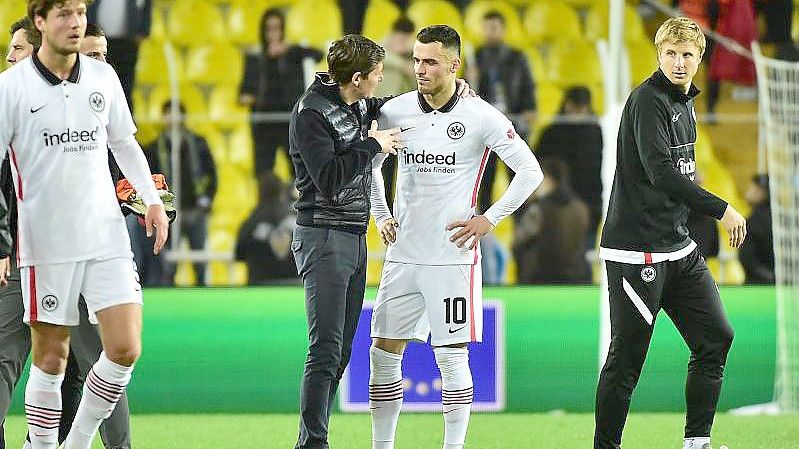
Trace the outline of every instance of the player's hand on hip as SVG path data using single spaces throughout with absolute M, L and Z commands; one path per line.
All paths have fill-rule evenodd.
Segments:
M 459 78 L 456 81 L 456 92 L 460 98 L 470 97 L 475 97 L 477 96 L 476 92 L 472 89 L 466 80 Z
M 400 143 L 399 136 L 400 130 L 398 126 L 387 130 L 378 130 L 378 124 L 376 120 L 373 120 L 370 128 L 368 132 L 368 136 L 376 139 L 380 145 L 383 153 L 397 154 L 397 147 Z
M 163 248 L 168 238 L 169 222 L 168 218 L 165 212 L 164 206 L 159 204 L 155 204 L 148 206 L 145 216 L 145 225 L 147 238 L 153 236 L 153 230 L 155 230 L 155 241 L 153 250 L 153 254 L 158 255 Z
M 459 247 L 463 247 L 469 240 L 473 238 L 472 242 L 469 246 L 469 249 L 474 249 L 477 245 L 481 237 L 489 232 L 493 228 L 493 224 L 483 215 L 477 215 L 466 221 L 457 221 L 449 224 L 446 229 L 449 231 L 458 228 L 462 228 L 450 237 L 450 241 L 455 243 Z
M 385 245 L 388 245 L 396 242 L 396 229 L 399 225 L 397 221 L 393 218 L 390 218 L 383 221 L 378 225 L 378 229 L 382 240 Z
M 10 268 L 11 266 L 10 261 L 10 257 L 6 256 L 0 260 L 0 286 L 4 286 L 8 285 L 8 279 L 10 276 Z
M 722 224 L 729 236 L 729 243 L 732 248 L 737 248 L 741 246 L 746 236 L 746 219 L 730 205 L 729 203 L 721 220 Z

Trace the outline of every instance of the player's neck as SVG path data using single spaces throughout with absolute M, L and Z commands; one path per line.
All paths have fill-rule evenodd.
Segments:
M 68 79 L 76 62 L 77 57 L 77 53 L 64 54 L 54 51 L 50 46 L 45 43 L 43 44 L 37 53 L 38 58 L 47 69 L 57 77 L 62 80 Z
M 346 85 L 340 86 L 340 94 L 343 100 L 347 105 L 351 105 L 359 101 L 363 98 L 362 94 L 358 91 L 357 87 L 352 83 L 347 83 Z
M 445 105 L 452 97 L 456 91 L 456 84 L 454 78 L 451 83 L 447 84 L 445 88 L 437 92 L 429 94 L 423 94 L 424 98 L 428 105 L 434 109 L 438 109 Z

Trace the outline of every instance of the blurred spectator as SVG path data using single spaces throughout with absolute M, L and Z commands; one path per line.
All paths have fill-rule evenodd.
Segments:
M 482 261 L 482 280 L 484 285 L 503 285 L 507 283 L 507 267 L 509 252 L 492 231 L 480 238 L 480 246 Z
M 383 70 L 383 80 L 375 90 L 375 97 L 383 97 L 408 92 L 416 89 L 416 81 L 412 57 L 413 45 L 415 41 L 415 25 L 406 17 L 399 17 L 392 26 L 392 31 L 385 42 L 386 54 Z M 383 163 L 382 170 L 389 209 L 393 211 L 394 185 L 397 161 L 396 157 L 389 157 Z
M 518 220 L 514 228 L 513 251 L 517 266 L 518 282 L 526 284 L 559 283 L 590 283 L 590 270 L 585 258 L 585 237 L 589 224 L 589 212 L 587 207 L 571 189 L 567 165 L 556 157 L 541 161 L 545 179 L 520 211 Z
M 139 43 L 150 35 L 152 0 L 95 0 L 87 9 L 88 22 L 95 24 L 105 31 L 109 48 L 111 48 L 109 62 L 114 68 L 118 74 L 129 105 L 131 104 L 131 95 L 135 82 L 135 68 L 138 56 Z
M 180 162 L 179 184 L 175 184 L 175 171 L 172 165 L 172 150 L 175 144 L 172 138 L 172 130 L 173 118 L 171 114 L 172 100 L 164 104 L 162 110 L 166 125 L 163 131 L 145 151 L 152 172 L 164 174 L 168 182 L 172 182 L 172 189 L 175 193 L 180 214 L 181 234 L 188 238 L 191 250 L 204 250 L 207 234 L 207 219 L 217 187 L 217 178 L 214 160 L 205 139 L 186 128 L 184 120 L 186 111 L 182 104 L 178 105 L 180 113 L 177 119 Z M 174 273 L 174 266 L 164 271 L 161 262 L 148 261 L 142 256 L 142 280 L 144 284 L 156 285 L 171 284 Z M 205 285 L 205 263 L 195 263 L 194 268 L 197 285 Z M 145 248 L 152 248 L 152 243 L 145 243 L 144 248 L 138 249 L 145 254 L 152 253 Z
M 745 271 L 747 284 L 771 284 L 775 282 L 775 273 L 774 269 L 775 261 L 773 241 L 772 221 L 770 205 L 769 180 L 767 175 L 755 175 L 745 194 L 747 200 L 752 206 L 752 213 L 747 219 L 747 232 L 745 241 L 739 250 L 739 259 Z
M 762 13 L 765 23 L 765 34 L 759 39 L 763 42 L 774 43 L 776 47 L 775 58 L 780 59 L 795 61 L 799 60 L 799 53 L 794 42 L 791 35 L 793 23 L 793 18 L 794 4 L 793 0 L 755 0 L 755 6 L 758 12 Z
M 507 45 L 505 41 L 506 28 L 505 19 L 499 12 L 491 11 L 484 16 L 482 24 L 484 43 L 475 53 L 476 63 L 470 70 L 471 84 L 477 88 L 477 93 L 485 100 L 510 117 L 517 132 L 526 141 L 529 137 L 530 123 L 535 119 L 536 103 L 533 78 L 526 56 L 521 52 Z M 492 189 L 496 173 L 497 155 L 491 152 L 487 161 L 479 193 L 479 211 L 486 211 L 492 203 Z
M 688 219 L 686 225 L 689 231 L 690 238 L 696 243 L 701 254 L 704 258 L 716 257 L 719 255 L 720 247 L 718 224 L 716 220 L 712 217 L 689 210 Z M 703 181 L 698 170 L 695 174 L 694 182 L 701 186 Z
M 273 170 L 278 146 L 282 146 L 284 151 L 288 154 L 288 115 L 297 99 L 305 91 L 303 61 L 308 57 L 317 62 L 321 60 L 323 54 L 316 50 L 289 44 L 285 41 L 285 16 L 279 9 L 269 9 L 262 15 L 260 23 L 260 47 L 257 52 L 246 56 L 244 77 L 240 89 L 239 104 L 252 107 L 253 115 L 251 125 L 255 153 L 254 158 L 256 176 L 260 176 L 263 172 Z M 265 121 L 257 115 L 265 112 L 282 112 L 287 115 L 284 121 Z
M 259 203 L 239 230 L 235 252 L 235 259 L 247 262 L 249 285 L 258 285 L 278 283 L 299 283 L 299 278 L 290 248 L 293 232 L 296 227 L 296 216 L 290 205 L 289 188 L 274 173 L 266 172 L 260 177 L 260 188 Z
M 362 32 L 365 13 L 369 0 L 340 0 L 339 5 L 342 15 L 343 28 L 344 34 L 361 34 Z
M 587 232 L 587 243 L 590 248 L 594 245 L 598 226 L 602 215 L 602 186 L 601 175 L 603 140 L 601 128 L 591 107 L 591 94 L 589 89 L 583 86 L 576 86 L 568 89 L 561 106 L 559 119 L 544 130 L 537 145 L 536 154 L 539 160 L 555 157 L 559 158 L 565 162 L 571 175 L 571 184 L 578 197 L 588 206 L 590 213 L 590 220 Z

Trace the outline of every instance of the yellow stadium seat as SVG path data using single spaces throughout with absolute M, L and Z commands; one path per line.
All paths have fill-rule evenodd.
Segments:
M 206 140 L 209 146 L 215 165 L 218 169 L 228 163 L 227 158 L 227 140 L 221 132 L 211 127 L 203 136 Z
M 574 9 L 563 3 L 551 0 L 533 3 L 526 11 L 523 22 L 528 35 L 534 43 L 548 43 L 558 41 L 580 40 L 582 35 L 579 17 Z
M 228 164 L 234 167 L 241 172 L 247 174 L 247 176 L 252 177 L 253 173 L 254 160 L 252 134 L 249 126 L 240 126 L 230 134 L 227 154 L 228 158 L 227 160 Z
M 414 0 L 409 6 L 406 13 L 418 30 L 431 25 L 447 24 L 456 30 L 463 36 L 465 36 L 465 29 L 460 11 L 451 3 L 445 0 Z
M 219 7 L 204 0 L 176 0 L 169 13 L 167 20 L 167 29 L 170 39 L 177 45 L 184 47 L 207 44 L 208 43 L 227 39 L 224 27 L 224 21 Z
M 594 7 L 589 9 L 586 18 L 586 38 L 592 41 L 608 38 L 609 11 L 607 3 L 600 3 Z M 626 4 L 624 15 L 624 39 L 628 42 L 643 40 L 647 40 L 645 29 L 642 19 L 634 7 Z
M 159 41 L 164 41 L 167 37 L 165 15 L 166 8 L 160 7 L 154 7 L 152 10 L 150 32 L 148 39 Z
M 193 47 L 188 50 L 186 58 L 186 71 L 187 81 L 207 85 L 227 85 L 239 87 L 244 68 L 243 56 L 238 48 L 229 44 L 216 43 L 197 47 Z
M 243 46 L 249 46 L 258 44 L 260 40 L 259 32 L 260 22 L 263 11 L 259 3 L 253 2 L 246 2 L 248 3 L 233 4 L 228 11 L 227 16 L 227 28 L 230 40 L 234 43 Z
M 636 86 L 652 75 L 658 66 L 656 48 L 652 42 L 639 40 L 627 43 L 627 51 L 630 68 L 630 78 L 632 86 Z
M 534 148 L 537 143 L 544 128 L 550 124 L 559 111 L 563 96 L 563 92 L 557 85 L 545 82 L 537 82 L 536 87 L 537 113 L 535 125 L 529 139 Z
M 151 39 L 146 39 L 140 44 L 136 68 L 136 84 L 153 85 L 164 85 L 169 83 L 169 70 L 170 64 L 174 66 L 174 75 L 180 77 L 184 73 L 181 53 L 175 50 L 173 59 L 168 60 L 164 46 L 164 42 Z
M 476 45 L 480 45 L 483 40 L 482 24 L 484 16 L 491 11 L 495 11 L 499 13 L 504 17 L 506 26 L 506 41 L 511 45 L 519 47 L 525 47 L 529 45 L 529 41 L 516 8 L 505 1 L 497 0 L 475 0 L 466 7 L 464 15 L 464 24 L 466 28 L 468 38 Z
M 301 0 L 289 7 L 286 17 L 286 40 L 293 43 L 297 43 L 324 50 L 328 48 L 331 42 L 341 37 L 343 28 L 341 14 L 337 2 L 330 0 Z
M 2 33 L 8 35 L 7 31 L 9 26 L 13 23 L 27 15 L 27 11 L 26 6 L 27 2 L 23 0 L 4 0 L 0 5 L 0 19 L 3 26 Z
M 370 0 L 367 7 L 364 18 L 363 35 L 371 39 L 376 42 L 380 42 L 384 41 L 391 31 L 393 24 L 402 14 L 400 10 L 396 4 L 389 0 Z
M 247 124 L 249 116 L 249 109 L 238 104 L 238 86 L 217 86 L 211 93 L 208 103 L 208 117 L 211 123 L 216 127 L 223 130 L 229 130 Z
M 595 84 L 601 84 L 603 79 L 601 65 L 595 47 L 589 43 L 584 41 L 563 42 L 552 47 L 548 58 L 548 79 L 564 88 L 576 85 L 582 85 L 589 86 Z

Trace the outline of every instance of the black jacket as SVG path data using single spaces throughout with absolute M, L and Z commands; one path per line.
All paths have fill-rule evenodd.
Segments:
M 300 195 L 295 207 L 298 213 L 297 225 L 328 228 L 360 234 L 366 233 L 369 217 L 372 158 L 381 151 L 379 143 L 373 138 L 364 139 L 369 123 L 374 120 L 385 99 L 364 99 L 350 106 L 345 103 L 339 94 L 339 86 L 331 81 L 327 73 L 319 73 L 314 82 L 299 99 L 292 112 L 289 129 L 289 151 L 296 173 L 296 185 Z
M 196 134 L 185 128 L 181 128 L 181 148 L 180 181 L 181 185 L 171 187 L 178 197 L 178 204 L 184 209 L 209 209 L 217 190 L 217 173 L 215 163 L 207 142 L 203 137 Z M 171 162 L 171 147 L 170 130 L 166 129 L 162 134 L 145 149 L 145 155 L 152 172 L 164 174 L 168 182 L 175 180 L 174 171 Z
M 275 111 L 286 112 L 290 111 L 297 100 L 304 91 L 304 79 L 303 63 L 306 58 L 311 58 L 317 62 L 322 59 L 322 54 L 318 50 L 296 46 L 291 46 L 284 55 L 278 58 L 272 58 L 267 55 L 264 50 L 246 56 L 244 76 L 240 88 L 240 94 L 252 94 L 256 100 L 252 110 L 256 112 L 264 112 Z
M 689 209 L 721 220 L 728 203 L 692 183 L 696 166 L 694 151 L 696 128 L 693 99 L 700 91 L 692 85 L 687 95 L 669 80 L 659 69 L 631 93 L 623 111 L 618 137 L 616 169 L 605 226 L 602 233 L 601 247 L 642 252 L 673 252 L 684 248 L 691 243 L 686 225 Z
M 479 79 L 477 85 L 478 94 L 489 103 L 497 102 L 497 86 L 501 85 L 504 90 L 505 100 L 507 104 L 507 113 L 514 114 L 536 110 L 535 84 L 532 75 L 526 56 L 521 52 L 504 44 L 496 46 L 483 46 L 476 51 L 476 59 L 479 72 Z

